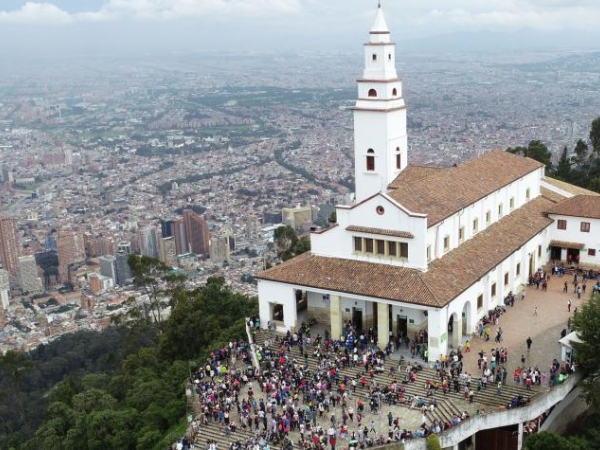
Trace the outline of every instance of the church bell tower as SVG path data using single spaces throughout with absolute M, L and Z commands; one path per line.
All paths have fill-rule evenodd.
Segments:
M 402 81 L 398 77 L 395 64 L 395 44 L 391 42 L 390 34 L 382 8 L 379 5 L 373 26 L 370 32 L 370 40 L 365 45 L 365 68 L 362 76 L 358 81 L 358 99 L 354 108 L 355 173 L 356 187 L 356 201 L 359 202 L 379 192 L 387 192 L 387 187 L 407 165 L 407 132 L 406 107 L 402 92 Z

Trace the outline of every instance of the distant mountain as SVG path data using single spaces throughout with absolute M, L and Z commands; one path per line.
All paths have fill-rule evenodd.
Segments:
M 553 51 L 594 50 L 600 50 L 600 32 L 546 32 L 526 30 L 511 33 L 489 32 L 485 31 L 477 32 L 460 32 L 438 35 L 425 38 L 399 41 L 397 46 L 404 52 L 453 53 L 465 53 L 480 52 L 489 53 Z

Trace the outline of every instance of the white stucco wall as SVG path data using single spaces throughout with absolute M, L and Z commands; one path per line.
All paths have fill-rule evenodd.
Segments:
M 556 222 L 550 227 L 551 239 L 559 241 L 584 244 L 586 246 L 580 252 L 580 264 L 589 265 L 600 265 L 600 220 L 558 215 L 552 214 L 548 216 Z M 581 222 L 586 222 L 590 223 L 590 232 L 581 232 Z M 567 223 L 567 230 L 562 230 L 558 229 L 558 220 L 565 220 Z M 596 251 L 596 256 L 590 256 L 587 251 L 591 249 Z M 562 260 L 566 260 L 566 250 L 562 251 Z
M 342 258 L 416 268 L 423 270 L 426 268 L 425 240 L 426 232 L 426 218 L 422 215 L 412 215 L 387 196 L 379 195 L 352 207 L 338 206 L 336 210 L 338 226 L 323 233 L 312 233 L 311 238 L 311 252 L 316 255 Z M 358 236 L 384 240 L 408 243 L 409 255 L 407 260 L 388 258 L 378 255 L 368 255 L 354 252 L 353 236 Z M 363 227 L 410 232 L 415 238 L 401 238 L 345 231 L 349 225 Z M 381 215 L 377 214 L 376 210 L 378 206 L 382 206 L 385 212 Z
M 444 249 L 444 236 L 450 236 L 450 251 L 496 222 L 503 217 L 519 208 L 540 195 L 541 178 L 543 174 L 543 169 L 539 169 L 514 182 L 494 193 L 489 195 L 441 222 L 429 228 L 427 234 L 427 246 L 431 246 L 431 261 L 448 253 Z M 464 227 L 464 240 L 459 243 L 459 231 L 460 227 Z M 491 223 L 486 223 L 486 212 L 491 211 Z M 478 229 L 476 233 L 473 228 L 474 219 L 478 219 Z M 510 198 L 514 198 L 514 210 L 510 209 Z M 498 214 L 501 203 L 503 208 L 502 215 Z M 525 197 L 528 188 L 530 192 L 530 198 Z

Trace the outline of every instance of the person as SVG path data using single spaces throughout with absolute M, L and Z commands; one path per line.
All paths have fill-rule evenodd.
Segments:
M 568 311 L 569 313 L 571 312 L 572 300 L 569 298 L 567 302 Z
M 497 386 L 497 395 L 501 395 L 502 393 L 502 382 L 500 381 L 498 381 Z
M 537 304 L 534 308 L 534 316 L 537 316 L 538 314 L 538 309 Z
M 529 338 L 526 341 L 528 350 L 530 350 L 532 344 L 532 340 L 531 337 L 527 337 Z
M 526 359 L 524 355 L 522 353 L 521 360 L 522 366 L 526 365 L 525 364 L 525 361 Z

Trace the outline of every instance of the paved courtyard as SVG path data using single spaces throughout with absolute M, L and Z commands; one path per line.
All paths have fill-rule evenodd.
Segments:
M 507 307 L 507 312 L 501 316 L 498 326 L 492 326 L 490 340 L 486 342 L 475 335 L 472 340 L 471 352 L 465 354 L 464 363 L 466 371 L 472 374 L 479 374 L 477 366 L 478 353 L 481 349 L 489 356 L 492 349 L 501 346 L 509 349 L 507 369 L 511 380 L 514 369 L 521 364 L 521 354 L 526 357 L 525 366 L 537 366 L 543 372 L 547 372 L 554 357 L 560 361 L 561 351 L 559 341 L 561 331 L 567 328 L 568 319 L 573 316 L 575 309 L 579 308 L 590 299 L 593 283 L 587 282 L 587 291 L 580 300 L 573 292 L 573 275 L 566 275 L 562 277 L 552 277 L 549 281 L 547 292 L 534 287 L 527 287 L 525 291 L 525 299 L 521 300 L 519 294 L 514 307 Z M 503 328 L 502 342 L 498 345 L 494 340 L 498 327 Z M 527 351 L 526 341 L 530 336 L 533 342 L 530 351 Z M 568 281 L 569 293 L 563 293 L 564 281 Z M 567 304 L 569 297 L 572 301 L 571 313 L 568 312 Z M 537 305 L 537 315 L 533 314 Z

